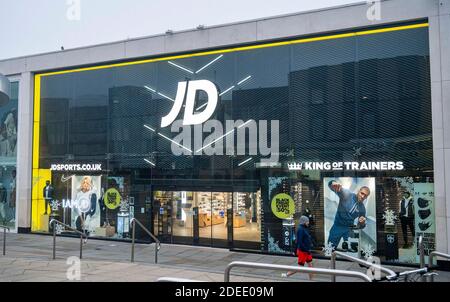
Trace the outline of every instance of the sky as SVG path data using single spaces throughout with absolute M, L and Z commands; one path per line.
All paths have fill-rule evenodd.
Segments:
M 10 58 L 60 50 L 63 45 L 67 49 L 165 33 L 169 29 L 176 31 L 195 28 L 200 24 L 210 26 L 273 16 L 358 2 L 362 0 L 278 0 L 274 1 L 264 0 L 114 0 L 0 0 L 0 60 Z

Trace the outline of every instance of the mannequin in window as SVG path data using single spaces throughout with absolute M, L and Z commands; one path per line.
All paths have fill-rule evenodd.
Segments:
M 315 244 L 316 240 L 315 227 L 315 219 L 313 214 L 309 207 L 309 200 L 306 200 L 306 206 L 302 215 L 308 217 L 309 221 L 309 229 L 313 244 Z
M 7 199 L 7 193 L 6 189 L 3 184 L 4 183 L 0 183 L 0 203 L 6 203 Z
M 12 212 L 13 220 L 15 217 L 16 197 L 16 170 L 12 170 L 11 174 L 10 189 L 10 196 L 9 201 Z
M 252 205 L 252 199 L 249 192 L 244 195 L 244 203 L 245 209 L 246 221 L 248 222 L 252 222 L 252 213 L 251 209 Z
M 403 194 L 403 197 L 400 203 L 400 219 L 402 230 L 404 240 L 404 244 L 403 248 L 409 248 L 410 246 L 408 243 L 408 235 L 407 231 L 408 226 L 412 234 L 413 238 L 415 237 L 415 214 L 413 200 L 409 192 L 405 191 Z
M 304 216 L 308 217 L 310 222 L 310 226 L 313 226 L 314 224 L 314 217 L 310 209 L 308 208 L 306 208 L 303 213 L 303 217 Z
M 46 185 L 43 190 L 43 197 L 45 201 L 45 210 L 44 215 L 47 215 L 47 210 L 49 205 L 52 201 L 54 198 L 54 189 L 49 180 L 47 180 L 46 183 Z
M 0 221 L 2 224 L 6 224 L 7 216 L 7 210 L 6 206 L 7 198 L 7 193 L 6 189 L 3 185 L 3 183 L 0 183 L 0 215 L 1 221 Z

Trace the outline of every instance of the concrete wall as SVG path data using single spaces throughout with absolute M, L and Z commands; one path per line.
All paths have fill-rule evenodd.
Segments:
M 32 142 L 33 104 L 33 76 L 31 72 L 23 72 L 19 80 L 19 98 L 18 103 L 19 121 L 17 146 L 17 171 L 16 210 L 16 228 L 21 229 L 29 230 L 31 226 L 31 187 L 32 167 L 31 163 L 32 157 Z
M 19 122 L 18 179 L 18 219 L 19 227 L 30 228 L 30 213 L 32 137 L 32 74 L 39 71 L 116 61 L 127 59 L 204 49 L 302 35 L 328 32 L 366 26 L 425 18 L 430 18 L 430 39 L 433 125 L 436 202 L 437 236 L 437 251 L 450 252 L 450 200 L 445 189 L 450 186 L 450 119 L 445 118 L 450 115 L 450 40 L 450 0 L 388 0 L 381 3 L 381 20 L 371 20 L 367 18 L 368 6 L 365 2 L 322 10 L 313 11 L 212 27 L 201 30 L 190 30 L 167 35 L 160 35 L 95 46 L 0 61 L 0 72 L 9 75 L 21 75 L 19 102 L 20 117 Z
M 293 36 L 327 32 L 357 27 L 396 22 L 429 17 L 437 17 L 440 11 L 439 0 L 390 0 L 382 2 L 381 11 L 381 20 L 369 21 L 367 15 L 368 5 L 364 2 L 359 4 L 276 17 L 207 28 L 203 30 L 190 30 L 167 35 L 161 35 L 89 47 L 75 49 L 0 61 L 0 71 L 6 75 L 20 73 L 28 71 L 32 72 L 83 65 L 95 64 L 126 59 L 219 47 L 225 47 L 231 45 L 289 37 Z
M 433 133 L 435 181 L 436 213 L 436 230 L 437 234 L 436 238 L 437 244 L 436 249 L 446 253 L 450 252 L 450 232 L 448 228 L 450 227 L 450 198 L 447 193 L 447 189 L 450 185 L 450 122 L 448 117 L 450 116 L 450 56 L 448 55 L 450 52 L 450 0 L 441 0 L 437 5 L 439 14 L 435 16 L 430 16 L 429 20 L 430 24 L 430 49 L 432 101 Z

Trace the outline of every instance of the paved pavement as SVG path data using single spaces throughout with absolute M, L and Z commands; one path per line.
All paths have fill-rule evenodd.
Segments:
M 223 281 L 225 268 L 231 261 L 244 261 L 290 265 L 296 265 L 296 258 L 279 256 L 234 252 L 224 249 L 163 244 L 158 255 L 158 264 L 154 264 L 154 244 L 136 244 L 135 263 L 130 263 L 131 247 L 130 243 L 90 239 L 83 247 L 83 258 L 80 264 L 80 281 L 89 282 L 122 282 L 126 281 L 143 282 L 151 282 L 163 277 L 169 277 L 221 282 Z M 79 256 L 79 250 L 80 240 L 75 238 L 57 237 L 57 245 L 56 260 L 52 260 L 52 237 L 43 235 L 17 234 L 8 234 L 6 256 L 0 256 L 0 281 L 7 282 L 37 281 L 44 282 L 68 282 L 76 271 L 76 265 L 67 261 L 73 256 Z M 300 281 L 309 282 L 308 276 L 304 274 L 297 274 L 288 278 L 282 278 L 279 271 L 261 269 L 233 268 L 231 275 L 231 281 L 240 282 L 266 282 L 281 281 L 296 282 Z M 358 265 L 348 262 L 341 261 L 336 265 L 339 269 L 367 272 Z M 440 272 L 435 281 L 450 281 L 450 272 Z M 315 267 L 329 268 L 330 261 L 318 259 L 314 262 Z M 330 281 L 330 276 L 316 275 L 314 281 Z M 337 281 L 361 281 L 338 276 Z M 394 267 L 394 271 L 403 271 L 411 268 Z

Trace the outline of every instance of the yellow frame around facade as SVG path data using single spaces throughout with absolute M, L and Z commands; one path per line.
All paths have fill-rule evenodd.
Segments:
M 40 122 L 41 81 L 42 77 L 72 73 L 105 69 L 142 64 L 171 60 L 227 53 L 282 46 L 315 42 L 376 34 L 420 28 L 429 27 L 429 22 L 417 24 L 391 27 L 379 29 L 359 31 L 347 33 L 308 38 L 303 38 L 287 41 L 275 42 L 263 44 L 247 46 L 227 48 L 210 51 L 202 51 L 195 53 L 161 57 L 141 60 L 88 67 L 36 74 L 34 78 L 34 98 L 33 121 L 33 146 L 32 175 L 33 181 L 32 186 L 32 202 L 35 204 L 32 207 L 32 216 L 37 218 L 38 214 L 36 211 L 45 209 L 41 204 L 38 190 L 33 189 L 34 186 L 41 183 L 42 179 L 51 176 L 48 169 L 43 169 L 41 172 L 39 168 Z M 40 223 L 32 224 L 32 231 L 39 231 L 42 227 Z

